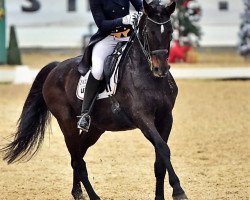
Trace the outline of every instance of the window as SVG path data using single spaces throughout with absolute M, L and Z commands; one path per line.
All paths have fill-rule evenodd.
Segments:
M 76 11 L 76 0 L 68 0 L 68 11 L 71 12 Z
M 228 11 L 229 9 L 229 5 L 228 1 L 219 1 L 219 10 L 222 11 Z
M 22 11 L 25 12 L 34 12 L 39 10 L 41 6 L 40 2 L 37 0 L 27 0 L 25 1 L 29 2 L 29 6 L 22 6 Z

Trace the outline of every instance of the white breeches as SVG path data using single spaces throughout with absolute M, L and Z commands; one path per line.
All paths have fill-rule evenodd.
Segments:
M 111 55 L 113 53 L 114 49 L 118 42 L 123 41 L 128 41 L 130 37 L 118 38 L 112 36 L 108 36 L 96 44 L 95 45 L 93 48 L 92 57 L 92 67 L 91 71 L 95 79 L 100 80 L 104 79 L 103 78 L 103 72 L 104 62 L 107 56 Z

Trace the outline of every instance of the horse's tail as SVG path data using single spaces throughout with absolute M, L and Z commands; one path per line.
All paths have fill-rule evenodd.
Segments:
M 26 100 L 24 104 L 22 112 L 20 117 L 18 121 L 18 127 L 15 136 L 14 141 L 9 144 L 0 151 L 5 152 L 4 160 L 6 160 L 9 164 L 22 159 L 27 156 L 28 158 L 27 160 L 31 159 L 33 155 L 35 155 L 43 141 L 46 128 L 46 126 L 50 121 L 50 113 L 43 97 L 42 90 L 45 81 L 47 77 L 51 70 L 55 68 L 58 62 L 52 62 L 44 67 L 38 74 L 35 79 L 30 90 Z

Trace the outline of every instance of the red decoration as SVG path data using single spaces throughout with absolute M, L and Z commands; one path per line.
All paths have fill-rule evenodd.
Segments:
M 186 62 L 186 58 L 187 54 L 192 48 L 192 46 L 190 45 L 185 45 L 181 46 L 178 41 L 175 41 L 170 50 L 169 59 L 169 63 L 184 62 Z
M 183 7 L 187 8 L 188 3 L 193 0 L 185 0 L 182 4 Z

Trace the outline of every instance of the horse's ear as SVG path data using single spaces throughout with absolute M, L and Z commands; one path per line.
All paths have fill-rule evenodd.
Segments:
M 170 16 L 171 15 L 172 15 L 175 10 L 176 6 L 176 2 L 174 0 L 170 5 L 166 5 L 167 10 Z
M 144 11 L 146 14 L 150 13 L 152 9 L 150 5 L 148 5 L 154 1 L 152 0 L 143 0 L 143 5 Z

